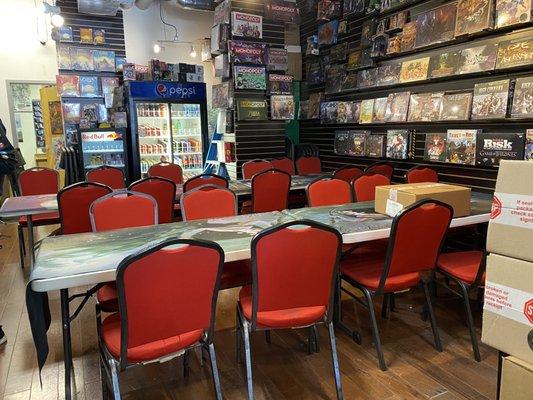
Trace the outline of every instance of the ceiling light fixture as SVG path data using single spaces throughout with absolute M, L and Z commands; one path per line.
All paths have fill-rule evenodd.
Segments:
M 53 14 L 51 17 L 51 22 L 53 26 L 58 28 L 63 26 L 64 22 L 64 18 L 59 14 Z
M 159 43 L 155 42 L 157 43 L 154 43 L 153 48 L 153 52 L 157 54 L 161 52 L 162 49 Z
M 191 44 L 190 50 L 190 54 L 189 52 L 190 57 L 195 58 L 196 58 L 197 54 L 193 44 Z

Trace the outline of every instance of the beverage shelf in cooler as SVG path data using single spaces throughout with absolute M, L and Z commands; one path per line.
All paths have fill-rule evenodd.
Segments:
M 177 119 L 194 120 L 198 120 L 196 121 L 200 122 L 200 117 L 198 116 L 180 116 L 173 113 L 172 115 L 171 113 L 172 118 Z
M 185 137 L 198 138 L 202 136 L 201 134 L 173 134 L 173 137 Z
M 202 154 L 202 152 L 200 151 L 194 151 L 192 152 L 176 152 L 175 151 L 174 156 L 185 155 L 189 155 Z
M 108 153 L 122 153 L 123 151 L 123 149 L 105 149 L 103 150 L 83 150 L 83 153 L 87 154 L 91 154 Z
M 97 165 L 85 165 L 84 169 L 93 169 L 104 166 L 104 165 L 118 168 L 122 168 L 126 165 L 122 164 L 101 164 Z
M 167 153 L 142 153 L 139 155 L 144 158 L 149 157 L 153 157 L 168 156 L 171 154 Z
M 137 118 L 140 119 L 150 119 L 163 120 L 167 120 L 168 118 L 168 116 L 147 116 L 137 115 Z
M 139 136 L 139 139 L 167 139 L 168 137 L 168 132 L 167 135 L 153 136 Z

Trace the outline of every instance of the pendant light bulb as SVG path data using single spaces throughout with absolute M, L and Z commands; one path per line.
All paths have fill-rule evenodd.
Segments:
M 158 54 L 159 53 L 161 52 L 161 47 L 158 43 L 154 43 L 153 48 L 154 53 Z
M 190 57 L 195 58 L 197 55 L 196 51 L 193 45 L 191 45 L 190 52 Z
M 51 18 L 51 22 L 53 26 L 58 28 L 63 26 L 64 22 L 64 18 L 59 14 L 53 14 Z

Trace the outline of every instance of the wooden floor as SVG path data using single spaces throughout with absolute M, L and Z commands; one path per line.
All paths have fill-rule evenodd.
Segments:
M 337 331 L 337 340 L 345 399 L 436 399 L 440 400 L 461 399 L 495 399 L 497 355 L 495 351 L 482 344 L 482 362 L 478 363 L 474 361 L 460 303 L 454 300 L 443 298 L 437 300 L 437 316 L 445 352 L 439 353 L 433 348 L 430 326 L 419 317 L 420 297 L 416 294 L 406 294 L 399 297 L 396 310 L 388 320 L 380 320 L 380 328 L 389 369 L 386 373 L 379 370 L 370 334 L 367 311 L 359 307 L 357 317 L 354 316 L 352 303 L 347 300 L 344 305 L 350 324 L 361 327 L 364 344 L 358 345 L 342 332 Z M 0 241 L 4 248 L 0 252 L 0 319 L 8 338 L 8 343 L 0 348 L 0 399 L 18 400 L 35 399 L 63 399 L 63 372 L 59 298 L 58 293 L 52 293 L 50 303 L 53 319 L 49 334 L 50 352 L 47 363 L 42 373 L 42 389 L 40 383 L 24 299 L 28 270 L 20 270 L 15 225 L 0 227 L 0 233 L 10 236 Z M 255 393 L 257 399 L 335 399 L 335 390 L 330 359 L 327 331 L 322 327 L 319 332 L 321 339 L 321 353 L 307 356 L 306 345 L 307 331 L 278 331 L 273 333 L 271 346 L 266 343 L 262 334 L 253 334 L 252 347 Z M 183 378 L 180 360 L 173 360 L 168 363 L 130 370 L 121 376 L 121 386 L 124 399 L 212 399 L 213 394 L 208 365 L 201 366 L 197 354 L 191 359 L 191 373 L 188 379 Z M 223 393 L 226 399 L 245 399 L 246 392 L 243 368 L 235 362 L 234 325 L 237 290 L 221 292 L 218 305 L 215 343 Z M 89 304 L 75 321 L 72 329 L 75 372 L 75 399 L 101 399 L 100 372 L 98 362 L 93 304 Z M 476 319 L 479 334 L 481 315 L 477 310 Z

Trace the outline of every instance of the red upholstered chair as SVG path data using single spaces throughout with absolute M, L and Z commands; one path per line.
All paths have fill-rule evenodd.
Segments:
M 99 198 L 92 203 L 89 209 L 92 229 L 95 232 L 126 228 L 156 225 L 158 224 L 158 213 L 157 202 L 153 197 L 146 194 L 124 190 L 120 191 L 115 191 Z M 118 310 L 116 285 L 115 282 L 110 282 L 103 285 L 97 292 L 97 308 L 96 312 L 98 325 L 100 324 L 100 311 L 109 312 L 114 312 Z
M 353 202 L 352 195 L 352 190 L 350 184 L 344 180 L 332 178 L 322 178 L 314 181 L 306 187 L 307 198 L 307 202 L 310 207 L 339 205 Z
M 320 158 L 315 156 L 301 156 L 296 162 L 296 166 L 298 175 L 306 175 L 319 174 L 322 172 L 322 168 Z
M 91 205 L 95 200 L 112 192 L 111 188 L 101 184 L 89 182 L 80 182 L 63 188 L 57 196 L 61 225 L 61 234 L 65 235 L 70 234 L 90 232 L 92 231 L 89 209 Z
M 292 176 L 296 174 L 294 161 L 291 159 L 287 157 L 283 157 L 281 158 L 277 158 L 273 159 L 270 161 L 274 169 L 277 169 L 285 172 Z
M 127 190 L 142 193 L 152 196 L 157 201 L 158 217 L 158 223 L 163 224 L 172 222 L 174 210 L 174 203 L 176 200 L 176 187 L 175 183 L 167 179 L 158 177 L 148 177 L 132 183 Z
M 421 183 L 430 182 L 437 183 L 439 180 L 437 172 L 433 169 L 429 167 L 425 166 L 416 166 L 407 171 L 405 178 L 406 183 Z
M 485 278 L 486 256 L 483 251 L 466 251 L 462 252 L 445 253 L 440 256 L 437 262 L 437 272 L 441 274 L 446 278 L 444 286 L 454 294 L 459 295 L 462 299 L 464 303 L 468 326 L 475 360 L 479 362 L 481 359 L 470 303 L 469 292 L 478 292 L 480 288 L 485 286 Z M 453 290 L 449 285 L 449 280 L 452 280 L 461 291 Z
M 382 162 L 377 162 L 368 166 L 365 170 L 365 172 L 381 174 L 389 178 L 391 181 L 394 173 L 394 166 L 390 162 L 386 162 L 384 161 Z
M 366 201 L 374 201 L 375 197 L 375 188 L 378 186 L 391 185 L 390 179 L 383 175 L 374 173 L 366 173 L 353 181 L 352 185 L 353 185 L 355 201 L 359 202 Z
M 99 330 L 100 358 L 106 376 L 102 377 L 103 398 L 108 398 L 106 379 L 110 376 L 115 400 L 121 398 L 120 390 L 119 373 L 131 367 L 140 366 L 150 361 L 163 362 L 182 355 L 186 369 L 190 350 L 200 346 L 209 352 L 216 399 L 221 400 L 222 397 L 213 340 L 216 304 L 224 256 L 223 250 L 215 243 L 202 241 L 170 239 L 141 253 L 128 257 L 121 262 L 117 270 L 117 283 L 119 303 L 119 312 L 108 316 L 103 322 Z
M 341 179 L 349 183 L 350 183 L 355 179 L 356 179 L 362 175 L 363 175 L 363 170 L 357 167 L 351 166 L 344 166 L 334 171 L 333 176 L 334 178 Z
M 86 179 L 90 182 L 100 183 L 108 186 L 115 190 L 125 188 L 125 181 L 124 174 L 122 170 L 118 168 L 104 165 L 88 171 L 86 175 Z
M 251 184 L 252 190 L 251 212 L 256 213 L 274 211 L 280 211 L 288 208 L 288 199 L 291 183 L 291 176 L 285 172 L 278 170 L 273 169 L 256 174 L 253 176 Z M 242 213 L 246 213 L 245 209 Z
M 255 175 L 259 173 L 273 168 L 272 164 L 268 160 L 256 159 L 243 163 L 242 167 L 242 171 L 243 179 L 251 179 Z
M 218 187 L 228 188 L 229 184 L 228 180 L 224 177 L 218 175 L 212 174 L 202 174 L 191 178 L 186 181 L 183 185 L 183 192 L 187 192 L 200 186 L 209 185 L 220 186 Z
M 342 238 L 339 232 L 329 226 L 306 220 L 289 222 L 263 231 L 255 236 L 251 245 L 253 276 L 252 284 L 241 289 L 238 302 L 237 353 L 240 359 L 242 337 L 244 341 L 248 398 L 253 400 L 253 387 L 250 342 L 250 332 L 262 330 L 267 331 L 277 329 L 310 328 L 313 333 L 313 350 L 318 351 L 316 325 L 323 323 L 328 327 L 331 345 L 333 366 L 338 399 L 342 399 L 342 387 L 336 349 L 335 335 L 332 320 L 334 309 L 334 293 L 337 280 Z
M 164 162 L 160 162 L 151 166 L 148 170 L 148 177 L 159 177 L 167 179 L 173 182 L 178 185 L 183 183 L 183 172 L 182 167 L 178 165 L 173 163 Z
M 182 212 L 183 220 L 188 221 L 202 219 L 228 217 L 237 215 L 237 200 L 235 195 L 231 190 L 212 185 L 206 185 L 183 193 L 181 197 Z M 225 263 L 221 279 L 221 289 L 226 289 L 245 285 L 251 283 L 251 266 L 249 260 L 233 261 Z
M 22 171 L 18 176 L 18 184 L 21 196 L 27 196 L 49 194 L 57 194 L 59 190 L 59 175 L 58 171 L 52 169 L 40 167 L 36 167 Z M 32 226 L 40 226 L 58 224 L 60 221 L 58 212 L 51 212 L 32 216 Z M 22 269 L 24 266 L 24 259 L 25 249 L 23 228 L 28 228 L 28 221 L 26 216 L 19 217 L 18 232 L 20 256 L 20 262 Z
M 432 273 L 428 279 L 421 276 L 421 272 L 434 270 L 443 244 L 446 232 L 453 216 L 453 210 L 451 206 L 435 200 L 426 199 L 416 203 L 405 209 L 394 218 L 391 229 L 391 235 L 386 253 L 365 258 L 349 258 L 341 264 L 341 279 L 359 290 L 365 295 L 363 305 L 368 308 L 380 367 L 383 371 L 387 369 L 381 345 L 380 337 L 374 307 L 374 297 L 382 295 L 387 299 L 396 292 L 407 290 L 420 285 L 424 291 L 436 348 L 440 352 L 442 347 L 430 296 L 428 286 L 432 281 Z M 355 299 L 361 301 L 357 296 L 345 287 L 343 290 Z M 382 309 L 382 316 L 388 315 L 388 306 Z M 360 337 L 357 333 L 352 336 L 360 343 Z M 390 303 L 384 301 L 385 306 Z M 340 319 L 342 324 L 342 315 Z

